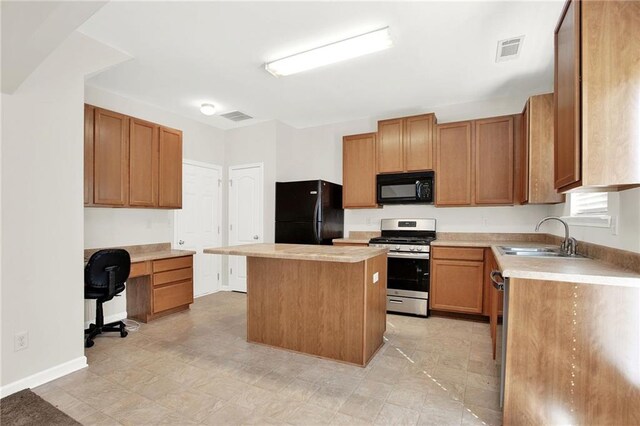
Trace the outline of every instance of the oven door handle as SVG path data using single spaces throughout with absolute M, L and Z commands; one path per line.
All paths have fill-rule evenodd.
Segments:
M 393 252 L 388 252 L 387 254 L 388 258 L 414 259 L 418 260 L 422 259 L 424 260 L 428 260 L 429 258 L 429 253 L 425 253 L 415 254 L 411 253 Z

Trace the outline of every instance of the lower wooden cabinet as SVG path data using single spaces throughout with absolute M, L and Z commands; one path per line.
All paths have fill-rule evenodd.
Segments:
M 130 317 L 146 322 L 165 315 L 187 309 L 193 301 L 193 255 L 180 257 L 133 263 L 131 269 L 130 278 L 127 284 L 127 312 Z
M 434 310 L 459 313 L 482 314 L 483 310 L 484 264 L 484 248 L 432 247 L 430 294 L 430 308 Z

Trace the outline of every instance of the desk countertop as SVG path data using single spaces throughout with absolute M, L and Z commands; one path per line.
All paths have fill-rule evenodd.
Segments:
M 108 248 L 121 248 L 127 250 L 130 254 L 132 263 L 142 262 L 163 259 L 193 255 L 197 253 L 195 251 L 185 250 L 178 250 L 172 249 L 170 243 L 158 243 L 156 244 L 149 244 L 126 246 Z M 84 253 L 85 261 L 88 261 L 91 255 L 102 248 L 92 248 L 90 249 L 85 249 Z

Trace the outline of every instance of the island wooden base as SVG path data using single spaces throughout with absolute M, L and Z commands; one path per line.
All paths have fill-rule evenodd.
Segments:
M 247 341 L 253 342 L 359 365 L 364 367 L 382 345 L 386 324 L 386 303 L 387 259 L 385 254 L 357 263 L 331 262 L 251 257 L 247 257 Z M 375 273 L 379 274 L 377 282 L 373 282 Z
M 521 279 L 512 279 L 510 283 L 504 417 L 504 425 L 548 425 L 557 424 L 640 425 L 640 288 Z

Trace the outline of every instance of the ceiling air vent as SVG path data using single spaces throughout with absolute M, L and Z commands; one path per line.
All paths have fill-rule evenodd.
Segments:
M 238 111 L 233 111 L 223 114 L 221 114 L 221 116 L 235 122 L 243 121 L 246 120 L 254 118 L 242 112 Z
M 496 60 L 496 62 L 500 62 L 504 61 L 518 58 L 520 53 L 524 37 L 524 35 L 520 36 L 502 40 L 498 42 Z

